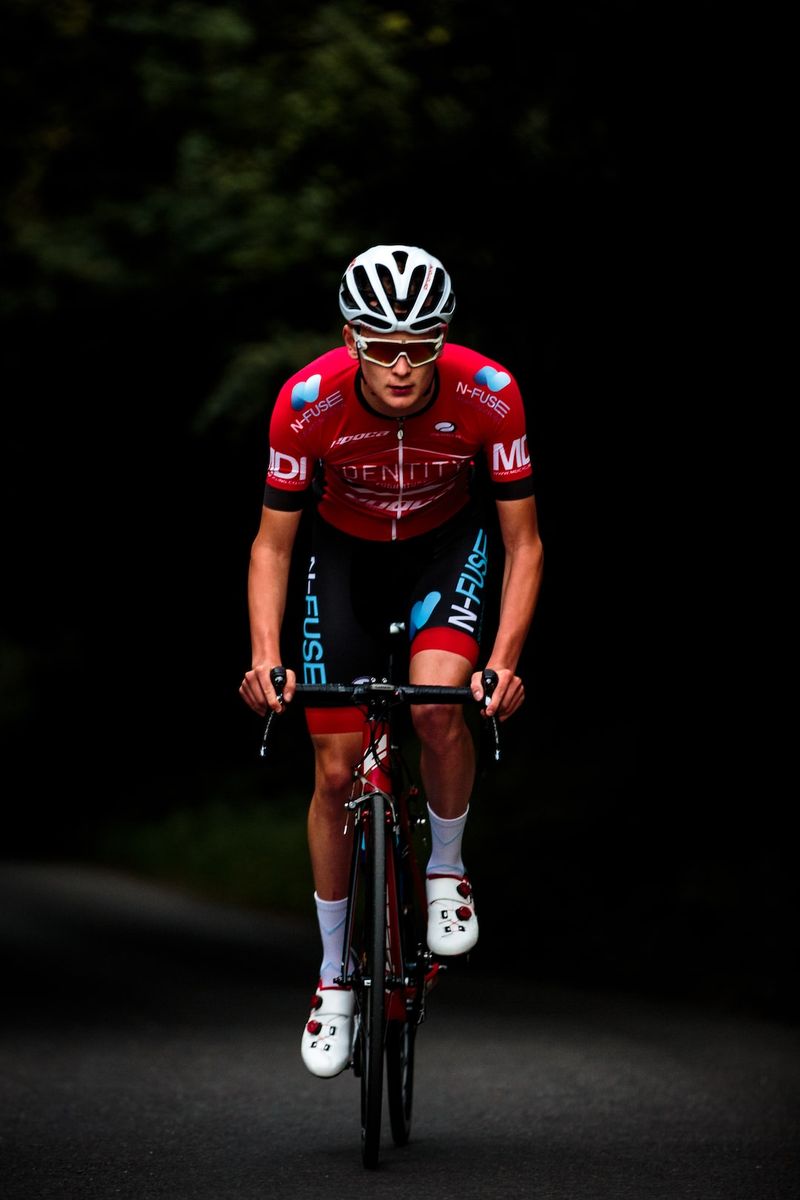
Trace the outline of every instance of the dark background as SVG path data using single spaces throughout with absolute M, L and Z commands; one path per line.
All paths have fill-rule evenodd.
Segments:
M 794 872 L 779 803 L 720 730 L 719 707 L 692 614 L 708 619 L 687 480 L 691 437 L 685 430 L 687 316 L 705 285 L 701 261 L 683 287 L 682 323 L 670 298 L 672 259 L 698 231 L 680 224 L 686 193 L 713 194 L 713 163 L 696 153 L 704 112 L 664 114 L 665 29 L 631 3 L 532 5 L 477 6 L 455 2 L 403 6 L 224 3 L 13 3 L 2 8 L 3 253 L 2 257 L 4 594 L 2 644 L 5 857 L 68 857 L 152 870 L 253 904 L 266 901 L 243 883 L 236 841 L 215 855 L 215 874 L 186 868 L 187 844 L 210 809 L 220 818 L 218 845 L 254 806 L 276 804 L 305 745 L 297 728 L 287 732 L 268 777 L 256 757 L 261 730 L 236 693 L 249 657 L 245 589 L 249 547 L 260 517 L 270 405 L 282 378 L 340 338 L 335 286 L 350 257 L 374 242 L 420 243 L 445 261 L 459 298 L 452 336 L 500 360 L 518 377 L 526 403 L 546 563 L 544 591 L 524 661 L 527 708 L 506 727 L 506 765 L 492 776 L 473 819 L 472 871 L 483 876 L 482 914 L 497 946 L 519 952 L 540 976 L 654 990 L 795 1016 Z M 158 837 L 176 812 L 184 822 L 184 846 L 148 857 L 131 848 Z M 270 845 L 264 844 L 259 871 L 270 874 Z

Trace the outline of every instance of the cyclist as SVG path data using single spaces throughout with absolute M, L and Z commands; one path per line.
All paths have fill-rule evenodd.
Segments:
M 543 567 L 523 402 L 513 375 L 495 359 L 447 340 L 456 297 L 443 263 L 418 246 L 377 245 L 356 256 L 344 272 L 339 291 L 344 343 L 309 363 L 282 385 L 271 418 L 269 463 L 260 526 L 252 546 L 248 582 L 252 661 L 239 690 L 245 702 L 258 714 L 281 708 L 270 680 L 270 669 L 285 662 L 280 640 L 296 536 L 306 501 L 312 499 L 311 549 L 305 588 L 300 677 L 304 683 L 338 682 L 381 673 L 388 624 L 402 601 L 409 641 L 409 679 L 411 683 L 469 686 L 478 701 L 483 696 L 479 663 L 490 541 L 474 469 L 476 455 L 485 454 L 504 554 L 497 625 L 485 663 L 500 679 L 486 712 L 505 720 L 524 702 L 524 687 L 515 670 L 534 614 Z M 361 714 L 355 709 L 306 709 L 306 718 L 315 753 L 315 784 L 308 815 L 308 838 L 322 948 L 321 972 L 300 1047 L 309 1071 L 325 1078 L 340 1073 L 352 1059 L 354 995 L 334 982 L 340 974 L 350 856 L 342 816 L 360 749 Z M 429 948 L 438 955 L 461 955 L 473 947 L 479 934 L 474 899 L 462 856 L 462 841 L 475 774 L 474 744 L 461 706 L 432 705 L 412 708 L 430 820 L 431 852 L 426 871 Z M 299 675 L 288 667 L 283 699 L 290 703 Z

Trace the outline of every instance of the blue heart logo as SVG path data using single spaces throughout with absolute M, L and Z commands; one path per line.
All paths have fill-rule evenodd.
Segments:
M 306 380 L 298 383 L 293 387 L 291 397 L 291 407 L 296 410 L 302 409 L 305 405 L 313 403 L 317 398 L 319 394 L 321 379 L 321 374 L 314 374 Z
M 411 612 L 411 628 L 410 637 L 413 639 L 417 631 L 425 625 L 436 607 L 441 597 L 441 593 L 433 591 L 429 593 L 421 600 L 416 602 L 413 606 Z
M 499 392 L 510 383 L 511 378 L 505 371 L 499 371 L 487 364 L 476 373 L 474 377 L 477 382 L 485 385 L 493 392 Z

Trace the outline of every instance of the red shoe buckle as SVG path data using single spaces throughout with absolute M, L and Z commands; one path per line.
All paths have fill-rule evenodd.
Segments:
M 315 1011 L 321 1006 L 322 1002 L 322 997 L 316 994 L 312 998 L 310 1004 L 311 1010 Z
M 308 1021 L 306 1028 L 308 1033 L 314 1036 L 318 1035 L 321 1031 L 322 1027 L 322 1023 L 316 1020 Z
M 472 916 L 472 910 L 466 906 L 461 906 L 456 909 L 456 916 L 459 921 L 468 921 Z
M 463 881 L 457 885 L 457 892 L 465 899 L 471 895 L 471 887 L 467 881 Z

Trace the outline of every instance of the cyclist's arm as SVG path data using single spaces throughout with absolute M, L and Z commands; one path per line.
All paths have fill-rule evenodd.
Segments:
M 280 709 L 269 676 L 270 669 L 282 663 L 280 635 L 285 608 L 292 554 L 301 517 L 301 511 L 280 511 L 264 507 L 258 532 L 251 548 L 248 582 L 248 600 L 252 654 L 252 667 L 245 674 L 240 693 L 247 704 L 262 716 L 268 708 Z M 289 670 L 283 697 L 288 701 L 294 693 L 295 677 Z
M 524 688 L 521 680 L 516 674 L 516 667 L 532 622 L 541 584 L 543 561 L 543 550 L 539 533 L 535 498 L 531 496 L 523 499 L 496 501 L 505 556 L 498 624 L 494 643 L 486 664 L 498 673 L 498 684 L 486 711 L 488 716 L 497 715 L 501 720 L 511 715 L 524 700 Z M 472 691 L 478 700 L 484 695 L 478 673 L 472 677 Z

